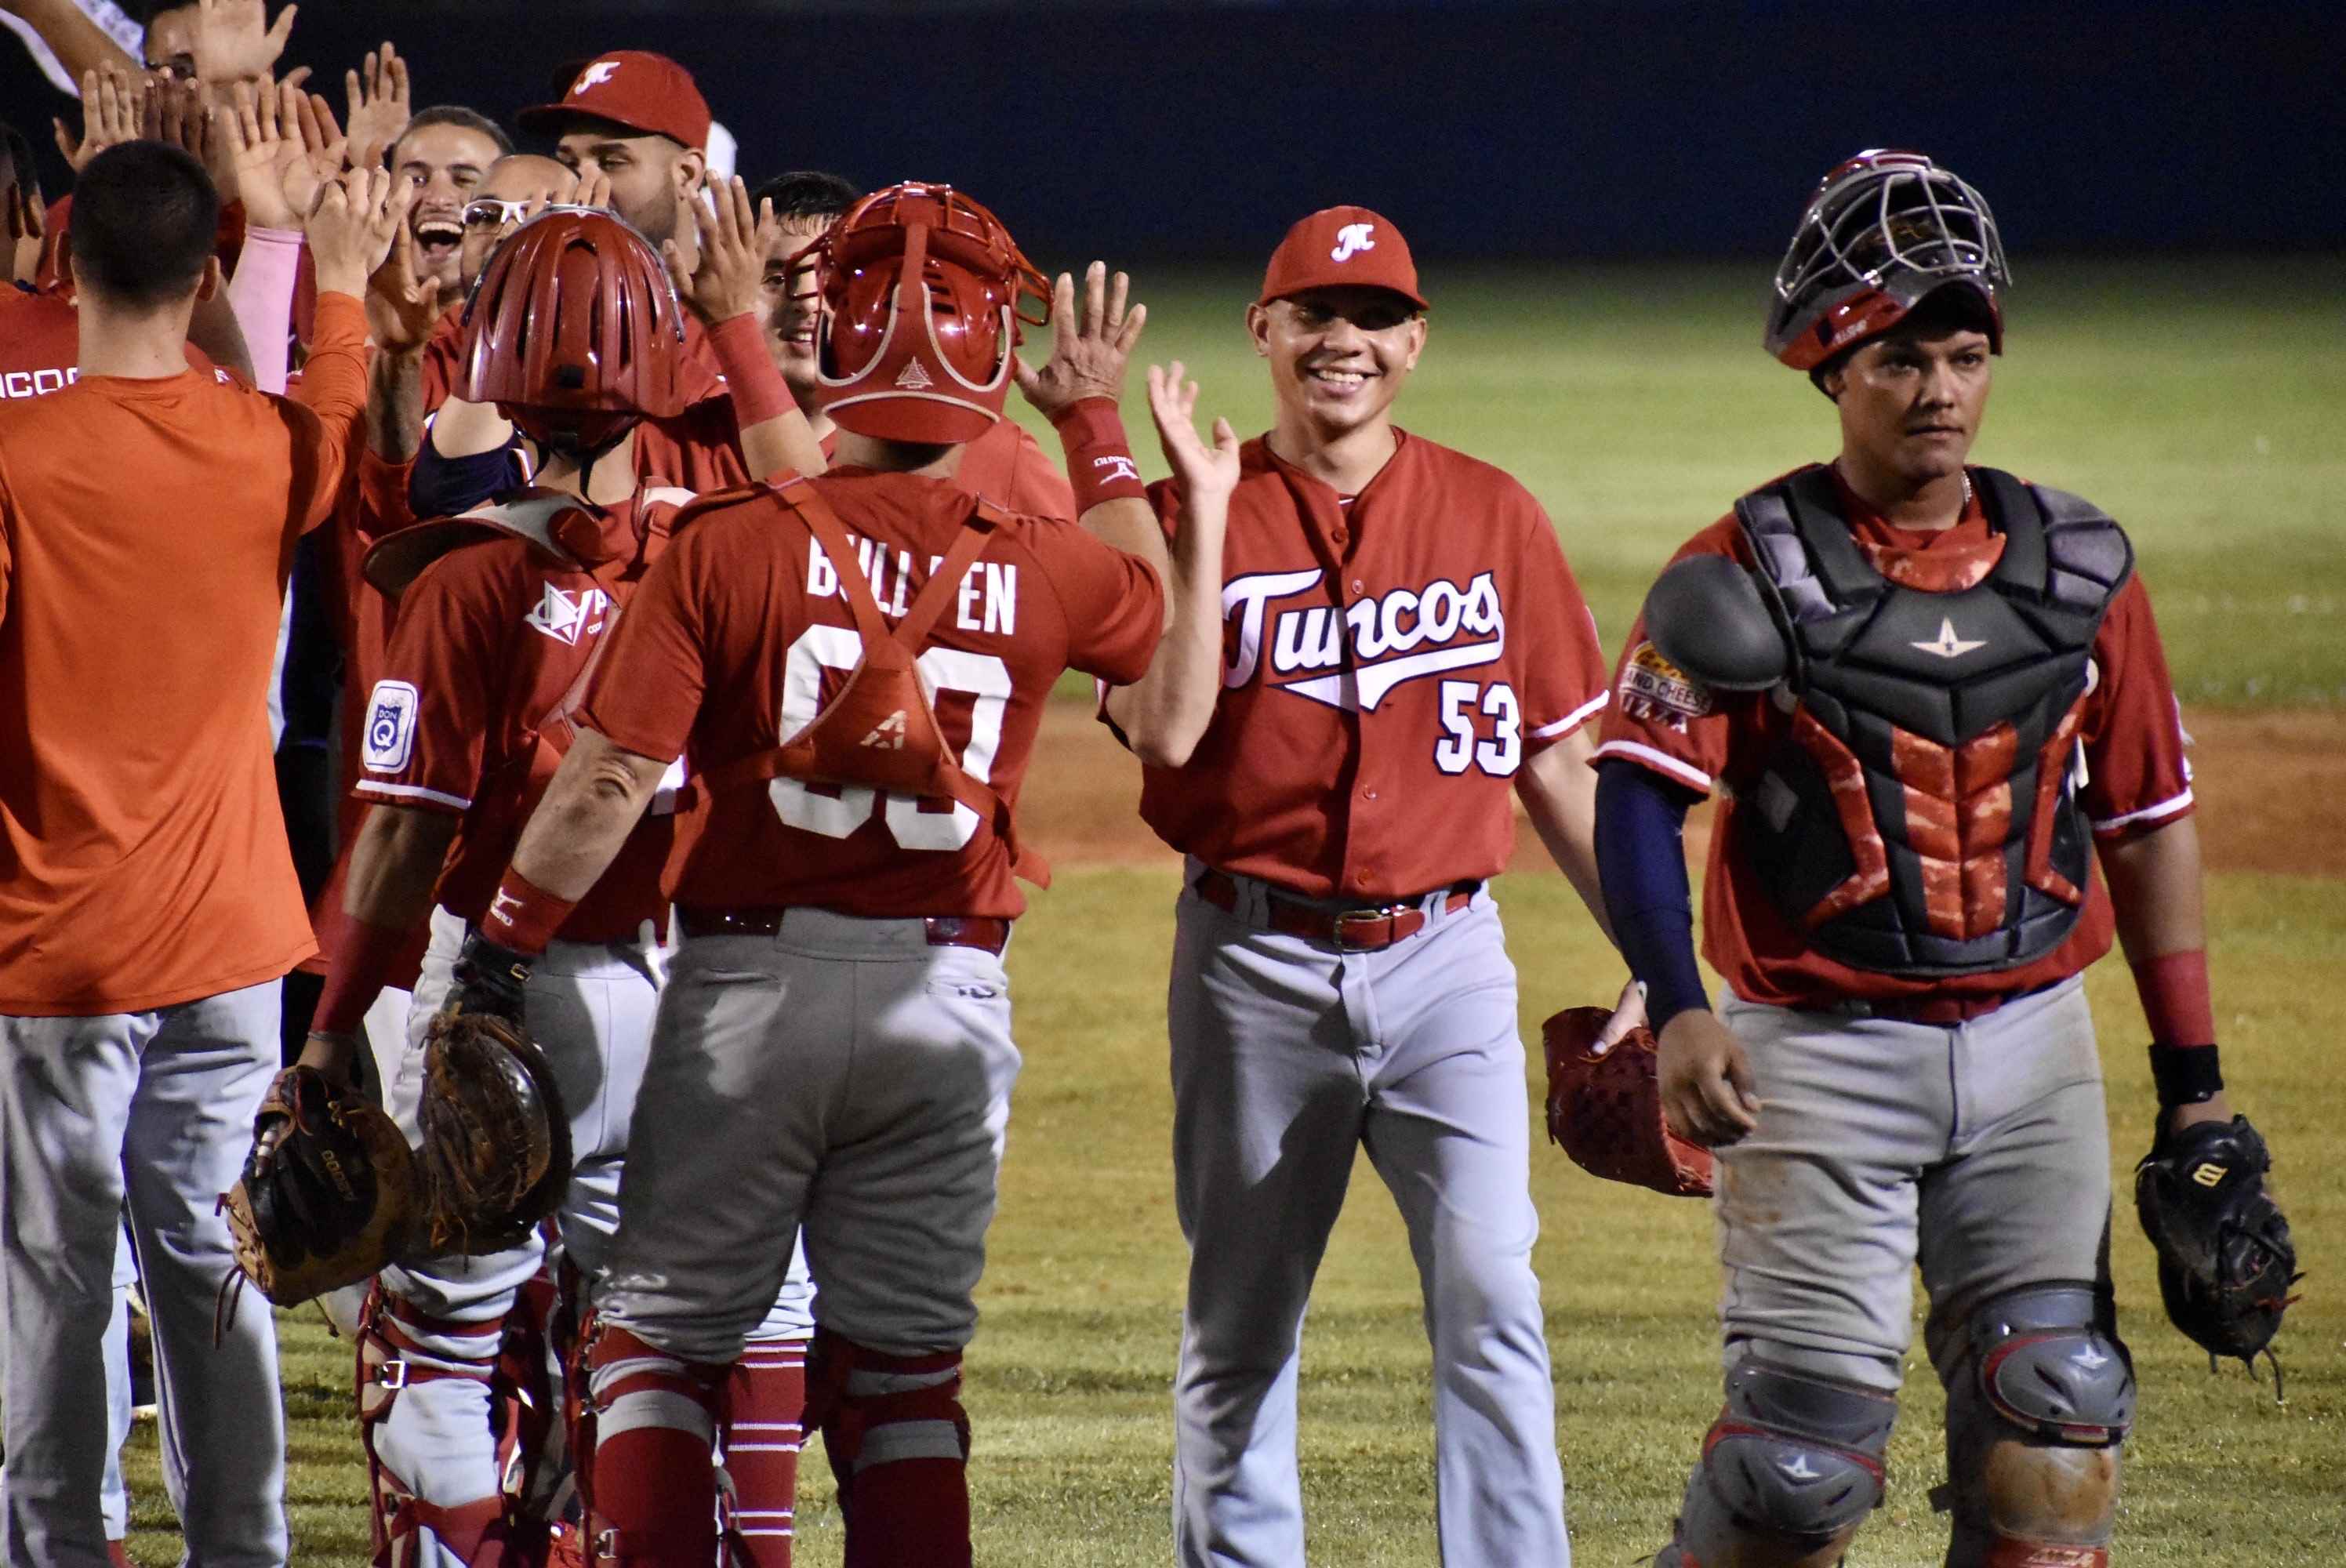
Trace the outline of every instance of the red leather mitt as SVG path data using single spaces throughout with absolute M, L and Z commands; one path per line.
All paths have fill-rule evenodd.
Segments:
M 1608 1050 L 1598 1050 L 1598 1035 L 1613 1014 L 1604 1007 L 1578 1007 L 1554 1013 L 1542 1026 L 1548 1086 L 1546 1106 L 1548 1135 L 1581 1167 L 1596 1176 L 1639 1186 L 1675 1196 L 1708 1196 L 1713 1190 L 1710 1151 L 1678 1137 L 1668 1129 L 1659 1098 L 1656 1036 L 1641 1024 Z

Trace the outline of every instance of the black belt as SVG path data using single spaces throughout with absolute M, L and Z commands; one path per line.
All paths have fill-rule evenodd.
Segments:
M 1423 897 L 1384 905 L 1331 910 L 1274 893 L 1268 894 L 1266 926 L 1276 932 L 1330 942 L 1347 951 L 1377 951 L 1415 935 L 1426 923 Z M 1195 890 L 1203 900 L 1227 911 L 1237 912 L 1240 903 L 1239 884 L 1229 873 L 1209 869 L 1195 881 Z M 1453 884 L 1443 906 L 1448 913 L 1466 907 L 1483 884 L 1477 880 Z
M 789 910 L 785 907 L 752 907 L 717 909 L 678 906 L 678 921 L 687 939 L 727 935 L 772 936 L 782 931 Z M 928 945 L 977 948 L 999 955 L 1007 945 L 1012 921 L 997 917 L 922 917 Z

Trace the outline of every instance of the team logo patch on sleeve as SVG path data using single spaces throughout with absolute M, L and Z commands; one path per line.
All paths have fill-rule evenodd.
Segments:
M 1711 694 L 1660 654 L 1651 642 L 1640 642 L 1625 665 L 1617 693 L 1623 712 L 1629 718 L 1658 723 L 1683 733 L 1688 718 L 1705 717 L 1715 709 Z
M 363 762 L 369 770 L 393 774 L 405 769 L 413 753 L 419 695 L 411 684 L 388 678 L 376 684 L 370 701 L 363 741 Z

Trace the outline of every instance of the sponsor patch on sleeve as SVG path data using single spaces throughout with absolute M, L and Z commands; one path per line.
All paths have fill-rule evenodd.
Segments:
M 370 771 L 395 773 L 404 769 L 412 756 L 415 732 L 418 701 L 417 689 L 406 682 L 386 679 L 376 684 L 370 700 L 363 740 L 363 762 Z
M 1662 656 L 1650 641 L 1639 642 L 1625 664 L 1618 689 L 1620 707 L 1626 716 L 1683 732 L 1688 719 L 1707 716 L 1715 709 L 1710 692 Z

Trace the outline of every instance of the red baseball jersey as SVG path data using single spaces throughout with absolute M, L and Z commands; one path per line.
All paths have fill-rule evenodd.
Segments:
M 696 776 L 774 747 L 810 721 L 862 653 L 837 573 L 801 522 L 771 495 L 760 493 L 714 502 L 686 518 L 675 541 L 646 577 L 592 682 L 580 720 L 628 751 L 666 760 L 682 754 Z M 1064 521 L 1020 517 L 988 540 L 917 660 L 942 726 L 965 769 L 1014 807 L 1050 687 L 1070 667 L 1118 684 L 1144 675 L 1162 632 L 1163 588 L 1147 565 Z M 704 907 L 815 906 L 862 916 L 1015 916 L 1025 910 L 1004 845 L 974 810 L 955 803 L 780 779 L 763 788 L 730 791 L 680 825 L 667 886 L 676 902 Z M 847 468 L 812 482 L 856 540 L 859 562 L 890 620 L 901 619 L 970 514 L 969 495 L 947 481 Z
M 1521 484 L 1493 466 L 1398 430 L 1398 451 L 1357 497 L 1349 498 L 1273 454 L 1264 439 L 1246 443 L 1224 550 L 1224 686 L 1208 729 L 1185 767 L 1145 769 L 1141 815 L 1168 845 L 1221 869 L 1262 879 L 1305 895 L 1385 902 L 1502 871 L 1515 844 L 1514 781 L 1524 762 L 1594 717 L 1607 702 L 1606 666 L 1595 627 L 1546 513 Z M 1178 504 L 1169 481 L 1150 492 L 1169 534 Z
M 2014 970 L 1913 979 L 1851 969 L 1810 950 L 1738 847 L 1742 790 L 1754 785 L 1793 721 L 1764 694 L 1713 692 L 1687 677 L 1647 642 L 1640 616 L 1617 672 L 1617 704 L 1606 721 L 1597 757 L 1631 760 L 1686 788 L 1708 794 L 1723 783 L 1726 796 L 1714 830 L 1704 898 L 1703 955 L 1739 997 L 1794 1009 L 1827 1006 L 1841 1001 L 2019 993 L 2077 972 L 2109 951 L 2115 929 L 2110 901 L 2095 867 L 2081 915 L 2060 947 Z M 2194 809 L 2180 716 L 2147 590 L 2137 571 L 2115 596 L 2095 640 L 2077 748 L 2086 778 L 2079 795 L 2096 837 L 2117 837 L 2178 820 Z M 1856 539 L 1878 571 L 1903 585 L 1936 592 L 1958 591 L 1983 579 L 2001 556 L 2004 537 L 1993 531 L 1975 494 L 1955 527 L 1935 533 L 1892 526 L 1841 485 L 1841 502 Z M 1695 536 L 1672 559 L 1713 553 L 1752 564 L 1740 525 L 1731 514 Z
M 403 595 L 364 718 L 363 772 L 352 789 L 355 799 L 451 813 L 463 820 L 437 883 L 437 902 L 470 922 L 482 919 L 526 822 L 560 759 L 539 738 L 542 724 L 569 693 L 634 590 L 636 583 L 609 571 L 593 574 L 561 563 L 516 536 L 460 545 L 427 566 Z M 673 819 L 658 809 L 643 818 L 612 866 L 566 921 L 558 934 L 566 941 L 603 942 L 634 939 L 646 920 L 665 923 L 659 884 Z M 640 499 L 635 504 L 673 516 L 674 504 Z

